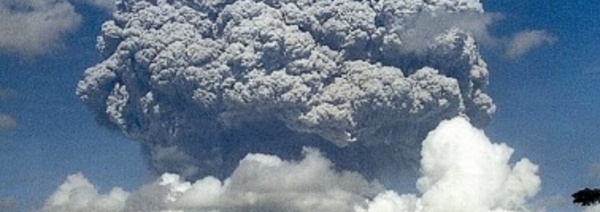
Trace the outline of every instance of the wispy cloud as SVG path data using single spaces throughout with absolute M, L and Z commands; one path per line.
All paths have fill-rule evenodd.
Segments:
M 417 52 L 426 48 L 434 38 L 443 32 L 452 28 L 457 28 L 469 32 L 483 48 L 492 49 L 502 52 L 508 59 L 515 59 L 523 56 L 535 49 L 544 45 L 549 45 L 554 43 L 557 39 L 554 35 L 544 30 L 533 30 L 525 29 L 509 36 L 501 37 L 495 35 L 488 29 L 493 25 L 504 18 L 504 14 L 494 13 L 464 12 L 456 13 L 439 12 L 435 13 L 421 13 L 414 16 L 414 23 L 412 30 L 399 31 L 399 36 L 406 41 L 403 45 L 404 50 Z
M 9 89 L 1 89 L 0 87 L 0 101 L 3 101 L 13 96 L 16 93 L 13 90 Z
M 116 5 L 115 0 L 71 0 L 75 3 L 82 3 L 97 7 L 104 10 L 108 12 L 111 12 L 115 10 L 116 9 Z
M 512 59 L 517 58 L 527 53 L 533 49 L 541 46 L 547 44 L 552 44 L 557 40 L 554 36 L 547 32 L 543 30 L 531 30 L 529 31 L 523 31 L 518 33 L 512 37 L 508 43 L 507 48 L 505 53 L 507 57 Z
M 7 212 L 15 212 L 19 211 L 19 203 L 16 199 L 12 198 L 3 198 L 5 199 L 0 199 L 0 211 Z
M 551 196 L 543 197 L 531 202 L 528 206 L 532 209 L 531 211 L 543 212 L 548 210 L 549 209 L 566 209 L 571 206 L 573 206 L 571 202 L 571 198 L 566 196 L 560 195 L 553 195 Z
M 593 65 L 583 68 L 580 73 L 587 76 L 600 76 L 600 65 L 596 64 L 593 64 Z M 600 169 L 599 167 L 599 172 L 597 173 L 600 173 Z
M 4 131 L 7 132 L 11 131 L 15 129 L 17 125 L 17 122 L 15 118 L 10 115 L 6 114 L 5 114 L 0 111 L 0 132 Z M 4 101 L 15 95 L 14 91 L 10 89 L 0 89 L 0 104 Z
M 498 39 L 491 35 L 488 30 L 488 27 L 496 21 L 502 18 L 502 15 L 498 14 L 474 12 L 470 12 L 452 13 L 439 11 L 435 13 L 420 13 L 414 16 L 415 20 L 411 30 L 400 31 L 400 36 L 408 42 L 404 43 L 404 48 L 409 51 L 418 51 L 424 49 L 430 45 L 431 41 L 444 32 L 452 28 L 459 28 L 470 33 L 484 46 L 494 46 L 497 42 Z
M 0 130 L 5 131 L 11 131 L 15 129 L 17 125 L 17 121 L 11 116 L 7 114 L 0 114 Z
M 64 0 L 46 1 L 24 0 L 21 1 L 11 0 L 0 1 L 0 33 L 0 52 L 9 53 L 14 53 L 26 56 L 36 56 L 50 51 L 52 47 L 59 46 L 64 35 L 77 29 L 81 22 L 81 16 L 77 14 L 72 4 Z

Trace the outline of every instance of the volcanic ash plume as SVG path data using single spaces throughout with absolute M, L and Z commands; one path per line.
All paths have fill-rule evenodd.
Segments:
M 418 161 L 419 142 L 442 120 L 460 115 L 467 116 L 476 127 L 485 126 L 496 108 L 486 93 L 488 74 L 485 63 L 481 58 L 473 36 L 467 31 L 452 25 L 438 26 L 422 36 L 413 36 L 425 27 L 416 25 L 423 16 L 448 13 L 457 14 L 483 14 L 482 5 L 476 0 L 440 0 L 436 1 L 394 0 L 367 1 L 329 0 L 317 1 L 293 0 L 118 0 L 114 20 L 104 22 L 97 46 L 106 59 L 88 70 L 78 86 L 77 94 L 97 115 L 100 122 L 120 130 L 128 136 L 141 142 L 152 164 L 158 172 L 175 172 L 190 180 L 209 175 L 224 177 L 230 174 L 238 161 L 251 152 L 275 155 L 285 160 L 300 160 L 302 146 L 316 147 L 341 167 L 368 173 L 376 172 L 386 165 L 396 166 L 403 161 Z M 423 44 L 423 39 L 428 39 L 427 45 L 414 45 L 417 41 Z
M 92 184 L 80 174 L 72 175 L 46 202 L 43 212 L 100 211 L 122 212 L 145 211 L 216 211 L 227 212 L 250 211 L 280 211 L 303 212 L 324 211 L 347 212 L 409 212 L 470 211 L 491 212 L 528 211 L 525 202 L 539 190 L 540 180 L 536 173 L 538 167 L 525 159 L 520 160 L 514 164 L 509 163 L 513 150 L 504 144 L 497 144 L 490 142 L 483 132 L 473 127 L 462 116 L 441 123 L 438 128 L 429 134 L 423 144 L 421 165 L 422 171 L 417 183 L 420 194 L 407 194 L 399 195 L 396 191 L 386 190 L 377 182 L 369 182 L 356 172 L 336 170 L 331 162 L 315 149 L 305 149 L 301 161 L 285 161 L 276 156 L 260 154 L 249 154 L 240 161 L 239 165 L 228 178 L 222 181 L 212 176 L 205 177 L 192 183 L 184 181 L 176 174 L 163 174 L 159 180 L 132 193 L 125 192 L 119 188 L 115 188 L 107 194 L 100 194 Z

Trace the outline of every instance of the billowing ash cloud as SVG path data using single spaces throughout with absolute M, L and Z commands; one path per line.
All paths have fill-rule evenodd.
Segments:
M 175 172 L 190 180 L 211 174 L 221 178 L 229 175 L 237 162 L 250 152 L 255 152 L 278 156 L 285 160 L 298 160 L 303 146 L 317 147 L 340 167 L 373 175 L 389 166 L 397 167 L 403 161 L 418 161 L 419 141 L 443 119 L 464 115 L 477 127 L 485 126 L 496 109 L 486 91 L 488 72 L 471 32 L 449 20 L 427 34 L 427 45 L 412 45 L 416 42 L 424 43 L 422 37 L 409 32 L 423 29 L 421 22 L 425 14 L 447 17 L 463 17 L 443 14 L 483 14 L 482 5 L 477 0 L 443 1 L 405 1 L 391 0 L 369 1 L 332 0 L 318 1 L 264 0 L 223 0 L 203 1 L 181 0 L 119 0 L 114 20 L 104 23 L 97 45 L 106 59 L 86 71 L 84 79 L 78 85 L 77 94 L 95 112 L 102 123 L 120 130 L 143 144 L 153 166 L 160 172 Z
M 101 194 L 80 174 L 72 175 L 47 201 L 42 211 L 46 212 L 95 211 L 219 211 L 223 212 L 248 211 L 283 211 L 392 212 L 459 211 L 528 211 L 525 202 L 539 190 L 540 180 L 536 173 L 538 167 L 524 158 L 513 164 L 508 163 L 513 150 L 504 144 L 491 143 L 484 133 L 470 125 L 464 118 L 458 117 L 451 120 L 442 122 L 436 130 L 429 134 L 423 144 L 421 165 L 422 171 L 417 183 L 420 194 L 406 194 L 400 195 L 394 191 L 386 190 L 375 181 L 370 182 L 356 172 L 340 171 L 317 150 L 306 148 L 303 152 L 304 158 L 299 161 L 285 161 L 275 156 L 260 154 L 248 154 L 230 176 L 222 181 L 212 176 L 205 177 L 192 183 L 183 181 L 178 174 L 165 174 L 156 182 L 145 186 L 133 193 L 127 193 L 116 187 L 107 194 Z

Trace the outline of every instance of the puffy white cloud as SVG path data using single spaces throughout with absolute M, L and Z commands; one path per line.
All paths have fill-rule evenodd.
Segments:
M 332 163 L 314 149 L 305 149 L 303 160 L 297 162 L 289 161 L 284 161 L 275 156 L 260 154 L 250 154 L 245 157 L 229 178 L 223 181 L 211 176 L 199 180 L 193 183 L 183 181 L 178 174 L 164 174 L 157 182 L 147 185 L 138 191 L 131 194 L 124 193 L 118 188 L 106 195 L 99 195 L 92 185 L 80 174 L 72 175 L 49 199 L 42 211 L 60 211 L 64 212 L 77 211 L 158 211 L 172 210 L 189 211 L 343 211 L 351 211 L 355 204 L 364 203 L 364 199 L 374 196 L 383 190 L 382 186 L 376 182 L 368 182 L 358 173 L 346 171 L 337 171 Z
M 541 46 L 545 44 L 550 44 L 555 43 L 556 39 L 553 35 L 543 30 L 533 30 L 529 31 L 523 31 L 518 33 L 512 38 L 508 44 L 506 52 L 506 56 L 510 58 L 517 58 L 527 53 L 533 49 Z
M 125 205 L 124 204 L 129 194 L 120 188 L 114 188 L 107 194 L 99 194 L 98 190 L 80 173 L 68 176 L 67 180 L 49 197 L 41 211 L 44 212 L 74 212 L 79 211 L 102 212 L 109 212 L 122 211 Z
M 600 205 L 597 204 L 595 205 L 584 207 L 584 208 L 583 212 L 600 212 Z
M 422 152 L 423 158 L 421 165 L 425 176 L 418 180 L 418 187 L 421 191 L 425 191 L 423 195 L 423 205 L 439 208 L 460 208 L 464 211 L 481 211 L 486 209 L 493 210 L 497 209 L 518 210 L 524 203 L 526 199 L 533 196 L 539 190 L 540 179 L 536 174 L 538 167 L 526 159 L 519 160 L 512 166 L 509 162 L 513 149 L 503 144 L 492 144 L 481 130 L 471 127 L 462 117 L 450 121 L 442 122 L 436 131 L 432 132 L 424 142 Z M 463 210 L 468 207 L 474 210 Z M 456 199 L 459 195 L 464 198 Z
M 367 207 L 365 208 L 358 206 L 354 207 L 356 212 L 410 212 L 423 211 L 423 206 L 420 199 L 416 195 L 412 194 L 404 195 L 399 195 L 394 191 L 387 191 L 380 194 L 370 201 Z
M 192 183 L 184 181 L 178 174 L 163 174 L 159 180 L 128 195 L 117 189 L 106 195 L 101 195 L 79 174 L 71 176 L 48 201 L 46 207 L 52 205 L 64 212 L 77 211 L 74 205 L 94 211 L 91 205 L 112 205 L 118 205 L 112 211 L 309 211 L 406 212 L 449 211 L 527 211 L 526 201 L 535 195 L 540 185 L 540 180 L 536 173 L 538 167 L 526 159 L 522 159 L 514 164 L 508 163 L 513 150 L 504 144 L 491 143 L 481 130 L 474 128 L 463 116 L 442 122 L 438 128 L 429 134 L 423 144 L 421 167 L 421 176 L 416 183 L 421 194 L 409 194 L 399 195 L 396 191 L 386 190 L 376 181 L 370 182 L 356 172 L 340 171 L 317 150 L 308 148 L 304 150 L 304 158 L 299 161 L 286 161 L 274 156 L 262 154 L 249 154 L 240 161 L 239 165 L 227 179 L 221 180 L 211 176 L 205 177 Z M 52 211 L 46 208 L 42 210 Z
M 472 34 L 458 26 L 450 27 L 455 21 L 439 27 L 427 35 L 429 44 L 416 55 L 409 46 L 422 36 L 404 36 L 401 32 L 425 30 L 418 17 L 434 14 L 444 17 L 455 17 L 454 13 L 482 14 L 481 4 L 475 0 L 449 1 L 290 1 L 286 0 L 264 1 L 142 1 L 124 0 L 119 2 L 114 19 L 103 24 L 98 46 L 105 60 L 87 70 L 77 89 L 77 94 L 97 115 L 103 123 L 116 127 L 129 136 L 144 143 L 151 161 L 158 172 L 176 172 L 190 179 L 208 175 L 226 176 L 243 156 L 250 152 L 275 154 L 286 159 L 297 159 L 301 147 L 307 145 L 317 146 L 330 155 L 335 163 L 354 169 L 379 169 L 383 158 L 399 161 L 388 164 L 400 164 L 409 160 L 418 161 L 419 141 L 443 119 L 465 114 L 479 127 L 486 125 L 496 108 L 486 91 L 488 72 Z M 346 148 L 334 150 L 332 144 Z M 363 154 L 376 150 L 378 155 Z
M 27 0 L 5 0 L 0 2 L 0 33 L 0 52 L 9 53 L 15 53 L 27 56 L 33 56 L 47 52 L 53 47 L 59 46 L 62 38 L 66 34 L 76 29 L 79 25 L 81 21 L 81 16 L 75 12 L 74 7 L 68 2 L 64 0 L 51 0 L 47 1 Z
M 451 120 L 442 122 L 439 127 L 428 135 L 423 144 L 421 167 L 422 176 L 417 180 L 417 187 L 422 194 L 419 199 L 409 195 L 399 196 L 392 193 L 384 193 L 374 199 L 369 207 L 369 211 L 522 211 L 526 211 L 525 204 L 527 199 L 533 197 L 539 189 L 541 182 L 537 173 L 538 167 L 525 158 L 512 165 L 508 162 L 513 151 L 514 150 L 504 144 L 491 143 L 482 131 L 473 127 L 463 118 L 459 117 Z

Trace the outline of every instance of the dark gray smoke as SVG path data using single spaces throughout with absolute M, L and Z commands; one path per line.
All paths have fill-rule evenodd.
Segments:
M 101 123 L 120 130 L 128 136 L 142 143 L 153 166 L 160 172 L 176 172 L 188 178 L 196 178 L 209 174 L 221 177 L 229 175 L 237 162 L 250 152 L 278 155 L 284 159 L 298 159 L 303 146 L 316 146 L 342 168 L 375 174 L 387 166 L 399 166 L 400 161 L 417 161 L 421 139 L 442 120 L 461 115 L 469 117 L 471 123 L 478 127 L 486 126 L 496 107 L 486 92 L 488 72 L 471 33 L 450 21 L 437 26 L 424 36 L 417 36 L 423 29 L 422 18 L 442 14 L 476 14 L 484 12 L 478 0 L 429 1 L 373 0 L 369 1 L 329 0 L 316 1 L 304 0 L 119 0 L 113 20 L 104 22 L 97 46 L 106 59 L 87 70 L 77 89 L 77 94 L 96 114 Z

